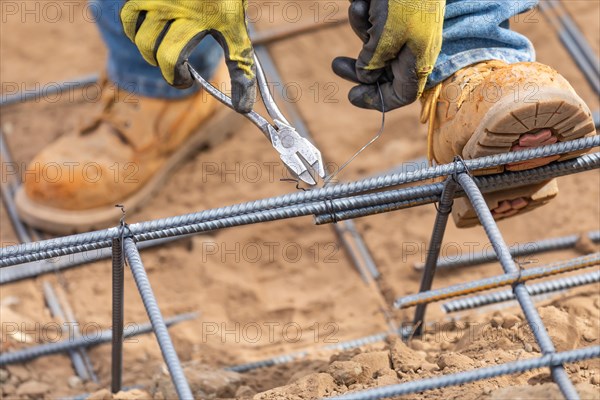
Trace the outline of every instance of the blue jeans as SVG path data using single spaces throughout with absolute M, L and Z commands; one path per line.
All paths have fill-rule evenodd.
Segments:
M 151 65 L 144 60 L 136 46 L 127 37 L 124 32 L 120 21 L 119 13 L 126 0 L 89 0 L 90 8 L 95 15 L 95 20 L 109 52 L 107 70 L 108 78 L 122 89 L 147 97 L 175 99 L 188 96 L 198 91 L 198 86 L 183 90 L 172 87 L 163 79 L 160 69 Z M 223 54 L 222 49 L 212 37 L 206 37 L 198 46 L 189 58 L 190 62 L 203 77 L 211 77 L 215 70 Z
M 535 60 L 535 52 L 531 43 L 526 37 L 509 29 L 508 19 L 533 7 L 538 1 L 526 0 L 447 0 L 447 4 L 444 25 L 442 50 L 428 82 L 429 87 L 446 79 L 462 68 L 481 61 L 496 59 L 511 63 Z M 173 88 L 163 79 L 159 68 L 150 65 L 142 57 L 136 47 L 125 35 L 119 19 L 119 12 L 125 0 L 89 0 L 96 14 L 97 24 L 109 51 L 108 70 L 108 77 L 120 87 L 146 97 L 177 98 L 186 96 L 197 91 L 197 87 L 184 90 Z M 222 55 L 222 50 L 210 36 L 203 40 L 190 57 L 190 61 L 201 74 L 208 77 L 212 75 Z
M 447 0 L 446 10 L 443 31 L 443 43 L 440 55 L 429 78 L 427 86 L 431 87 L 449 77 L 462 68 L 479 62 L 493 59 L 510 63 L 535 61 L 535 52 L 532 43 L 524 36 L 509 29 L 509 18 L 524 12 L 534 7 L 538 1 L 528 0 Z

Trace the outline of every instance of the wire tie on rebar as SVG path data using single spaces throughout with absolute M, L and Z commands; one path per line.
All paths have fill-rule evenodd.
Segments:
M 457 164 L 461 163 L 464 169 L 463 173 L 467 173 L 472 179 L 474 177 L 471 171 L 467 165 L 464 159 L 459 155 L 455 155 L 453 162 L 454 162 L 454 166 L 455 168 L 453 173 L 452 174 L 453 180 L 454 178 L 457 182 L 458 180 L 458 176 L 459 172 L 458 171 Z
M 123 249 L 124 243 L 124 238 L 131 238 L 136 244 L 137 241 L 131 230 L 129 226 L 125 221 L 126 215 L 126 211 L 125 206 L 120 204 L 116 204 L 115 207 L 121 209 L 122 215 L 119 221 L 119 227 L 120 237 L 122 249 Z
M 333 206 L 333 199 L 329 198 L 325 199 L 324 203 L 328 213 L 329 213 L 332 223 L 336 224 L 339 220 Z

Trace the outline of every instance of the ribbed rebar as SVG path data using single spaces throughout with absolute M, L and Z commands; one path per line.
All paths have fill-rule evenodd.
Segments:
M 0 285 L 14 282 L 39 276 L 48 273 L 52 273 L 110 258 L 112 257 L 112 250 L 109 248 L 103 248 L 86 252 L 70 254 L 67 256 L 58 258 L 55 260 L 34 261 L 29 263 L 4 268 L 0 268 Z M 179 240 L 183 240 L 190 237 L 189 235 L 183 235 L 146 241 L 138 244 L 138 249 L 143 250 L 168 244 Z
M 132 273 L 158 342 L 165 362 L 169 371 L 174 386 L 180 399 L 193 399 L 192 393 L 183 371 L 180 361 L 175 350 L 166 325 L 161 312 L 159 308 L 137 248 L 133 238 L 124 238 L 124 252 Z
M 600 271 L 593 271 L 595 272 L 561 278 L 559 279 L 546 281 L 531 285 L 526 286 L 529 294 L 533 296 L 537 295 L 550 293 L 594 283 L 600 282 Z M 511 290 L 504 290 L 483 295 L 466 297 L 467 298 L 458 299 L 448 302 L 442 305 L 444 311 L 448 313 L 462 311 L 466 310 L 513 300 L 515 299 L 514 294 Z
M 9 352 L 0 353 L 0 366 L 11 364 L 22 363 L 29 361 L 33 359 L 49 355 L 63 353 L 73 349 L 86 348 L 112 341 L 112 329 L 102 331 L 98 332 L 93 336 L 70 337 L 64 340 L 56 342 L 43 344 Z M 135 336 L 152 332 L 154 327 L 149 323 L 128 325 L 124 332 L 124 338 L 129 338 Z M 170 326 L 185 321 L 193 319 L 197 317 L 197 313 L 187 313 L 165 319 L 165 325 Z
M 458 182 L 466 193 L 491 243 L 506 274 L 520 274 L 519 270 L 511 256 L 508 248 L 489 209 L 481 192 L 472 177 L 467 173 L 462 173 L 457 175 Z M 554 345 L 528 293 L 524 283 L 518 281 L 513 284 L 513 292 L 521 307 L 525 317 L 543 354 L 552 356 L 555 351 Z M 551 373 L 554 380 L 558 385 L 565 398 L 571 400 L 579 399 L 578 394 L 562 365 L 551 367 Z
M 205 229 L 203 223 L 213 222 L 218 229 L 225 218 L 240 216 L 241 220 L 232 225 L 230 220 L 226 226 L 230 226 L 269 220 L 289 218 L 309 214 L 326 214 L 330 212 L 321 204 L 316 208 L 313 202 L 321 202 L 349 195 L 462 172 L 466 169 L 475 170 L 526 160 L 587 149 L 600 145 L 600 136 L 593 136 L 572 141 L 559 143 L 522 151 L 506 153 L 428 168 L 410 173 L 403 173 L 340 184 L 303 192 L 296 192 L 281 196 L 190 214 L 129 225 L 132 233 L 139 241 L 199 232 L 199 229 Z M 118 237 L 119 228 L 103 230 L 32 243 L 0 248 L 0 266 L 6 266 L 79 252 L 109 247 L 113 238 Z M 570 170 L 564 174 L 585 170 L 599 161 L 599 156 L 595 153 L 580 157 L 573 162 L 555 163 L 558 170 L 568 164 Z M 298 205 L 304 203 L 313 205 L 310 210 Z M 274 216 L 264 210 L 280 211 Z M 529 170 L 529 174 L 535 174 L 535 170 Z M 248 220 L 246 216 L 256 216 Z M 260 210 L 265 211 L 266 215 L 261 214 Z
M 49 309 L 53 316 L 59 321 L 64 324 L 66 322 L 66 318 L 57 298 L 53 288 L 49 282 L 43 282 L 43 288 L 44 296 Z M 91 379 L 84 362 L 82 356 L 78 353 L 76 349 L 73 349 L 68 351 L 70 357 L 74 368 L 77 374 L 83 381 L 87 381 Z
M 122 384 L 123 356 L 124 307 L 124 267 L 123 242 L 121 238 L 112 240 L 112 331 L 113 329 L 112 342 L 111 373 L 111 393 L 117 393 L 121 390 Z
M 424 270 L 422 276 L 419 292 L 426 292 L 430 290 L 432 285 L 436 270 L 436 266 L 447 225 L 448 219 L 451 212 L 457 186 L 457 184 L 453 177 L 448 177 L 445 182 L 443 191 L 439 203 L 430 242 L 427 251 L 426 265 Z M 415 335 L 420 336 L 422 332 L 427 303 L 422 303 L 417 306 L 412 323 L 415 327 Z
M 468 383 L 492 378 L 500 376 L 519 373 L 535 369 L 560 365 L 600 357 L 600 345 L 586 348 L 544 355 L 540 357 L 515 361 L 499 365 L 439 376 L 393 385 L 352 392 L 339 396 L 331 397 L 330 400 L 373 400 L 399 396 L 452 386 L 456 386 Z
M 544 266 L 517 271 L 489 278 L 454 285 L 443 288 L 418 293 L 397 299 L 394 304 L 398 308 L 405 308 L 421 304 L 425 304 L 468 294 L 471 294 L 503 286 L 513 285 L 517 283 L 573 271 L 580 269 L 594 266 L 600 264 L 600 252 L 575 258 L 570 260 L 554 263 Z
M 510 248 L 510 253 L 513 258 L 549 252 L 574 248 L 581 239 L 581 235 L 576 234 L 560 237 L 545 239 L 533 242 L 524 243 L 520 243 L 515 246 Z M 482 251 L 464 256 L 460 255 L 438 259 L 438 269 L 448 269 L 460 267 L 472 266 L 490 262 L 497 261 L 496 254 L 492 251 Z M 592 231 L 587 234 L 587 238 L 595 243 L 600 242 L 600 231 Z M 424 263 L 418 263 L 414 265 L 415 269 L 420 270 L 424 268 Z
M 600 164 L 600 154 L 594 153 L 570 161 L 549 164 L 535 169 L 515 172 L 507 172 L 496 175 L 483 176 L 475 179 L 481 191 L 485 193 L 536 183 L 549 179 L 598 168 Z M 427 193 L 416 194 L 408 200 L 404 196 L 400 196 L 405 201 L 397 201 L 393 203 L 385 203 L 383 197 L 372 197 L 370 206 L 362 208 L 357 206 L 349 210 L 341 210 L 335 213 L 330 212 L 322 215 L 317 215 L 315 219 L 317 225 L 366 216 L 384 212 L 389 212 L 439 201 L 439 194 L 441 194 L 441 185 L 437 189 Z M 430 185 L 418 186 L 424 190 L 434 187 Z M 394 190 L 387 190 L 390 197 L 394 195 Z M 462 190 L 457 192 L 459 196 L 463 195 Z M 349 197 L 350 200 L 361 196 Z M 403 189 L 399 189 L 401 194 Z

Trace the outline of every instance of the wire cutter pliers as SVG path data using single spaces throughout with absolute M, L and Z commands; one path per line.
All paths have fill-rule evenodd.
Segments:
M 256 67 L 258 88 L 267 111 L 274 124 L 272 124 L 266 119 L 254 111 L 242 114 L 256 125 L 271 142 L 283 162 L 290 171 L 301 180 L 310 185 L 317 185 L 315 173 L 322 178 L 326 177 L 321 152 L 309 141 L 301 136 L 291 125 L 277 106 L 269 90 L 264 72 L 258 58 L 254 54 L 254 59 Z M 232 102 L 230 98 L 212 85 L 198 74 L 188 62 L 188 67 L 192 75 L 208 93 L 233 110 Z

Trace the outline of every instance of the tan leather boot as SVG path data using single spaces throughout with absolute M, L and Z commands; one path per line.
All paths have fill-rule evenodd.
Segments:
M 509 64 L 499 61 L 489 61 L 476 64 L 463 69 L 424 95 L 422 122 L 429 122 L 428 157 L 439 164 L 451 163 L 456 155 L 469 159 L 576 139 L 596 133 L 590 110 L 568 82 L 552 68 L 538 63 L 523 63 Z M 497 220 L 526 212 L 546 203 L 559 193 L 555 179 L 539 184 L 490 193 L 485 196 L 487 204 Z M 559 160 L 564 160 L 585 153 L 581 151 L 508 165 L 477 173 L 484 174 L 531 169 Z M 468 227 L 477 224 L 478 220 L 467 199 L 461 198 L 456 200 L 452 210 L 457 227 Z
M 171 100 L 138 97 L 119 89 L 104 78 L 101 83 L 102 94 L 98 112 L 76 131 L 64 135 L 40 152 L 29 165 L 24 184 L 16 195 L 16 204 L 20 217 L 33 227 L 56 233 L 69 233 L 97 229 L 118 223 L 120 212 L 114 204 L 124 204 L 130 210 L 137 208 L 159 187 L 178 164 L 203 146 L 211 146 L 219 143 L 236 128 L 241 120 L 236 113 L 218 103 L 213 97 L 202 91 L 185 99 Z M 228 78 L 224 64 L 214 76 L 213 82 L 218 88 Z

